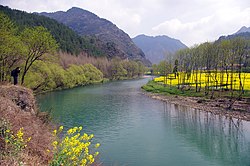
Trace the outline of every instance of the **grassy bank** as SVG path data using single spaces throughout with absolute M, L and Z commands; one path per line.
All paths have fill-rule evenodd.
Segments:
M 235 90 L 236 91 L 231 92 L 229 91 L 222 91 L 214 90 L 213 92 L 212 90 L 210 96 L 209 94 L 205 94 L 203 90 L 199 91 L 201 92 L 196 92 L 194 87 L 179 88 L 179 89 L 175 86 L 165 85 L 161 82 L 149 81 L 147 84 L 142 86 L 142 90 L 143 89 L 148 92 L 157 93 L 167 95 L 174 95 L 183 96 L 194 97 L 198 97 L 211 98 L 211 94 L 213 95 L 213 98 L 221 98 L 219 97 L 226 98 L 231 98 L 232 93 L 233 93 L 233 98 L 237 98 L 239 92 Z M 246 90 L 242 96 L 244 98 L 250 98 L 250 90 Z
M 204 91 L 199 92 L 195 92 L 195 89 L 191 87 L 186 89 L 179 89 L 175 86 L 164 85 L 163 83 L 153 81 L 149 81 L 147 84 L 142 86 L 142 89 L 148 92 L 147 95 L 153 98 L 175 104 L 178 104 L 210 112 L 217 114 L 244 120 L 250 121 L 250 91 L 245 91 L 241 98 L 238 98 L 238 91 L 233 92 L 234 96 L 232 97 L 232 93 L 229 91 L 215 91 L 211 94 L 208 95 L 204 93 Z
M 143 89 L 148 92 L 157 93 L 159 93 L 165 95 L 176 95 L 183 96 L 198 97 L 202 97 L 203 95 L 204 94 L 200 92 L 196 93 L 195 90 L 191 89 L 187 91 L 184 91 L 179 89 L 174 86 L 165 85 L 161 83 L 158 83 L 153 81 L 149 81 L 147 84 L 142 86 L 142 90 Z

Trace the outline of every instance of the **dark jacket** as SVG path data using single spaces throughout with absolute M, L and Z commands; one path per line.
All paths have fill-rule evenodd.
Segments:
M 11 76 L 16 77 L 18 77 L 18 75 L 20 72 L 20 68 L 17 68 L 11 71 Z

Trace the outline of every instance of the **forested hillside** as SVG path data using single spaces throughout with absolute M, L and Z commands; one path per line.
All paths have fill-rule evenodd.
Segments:
M 36 14 L 33 14 L 17 10 L 14 10 L 0 5 L 0 11 L 7 15 L 18 27 L 19 31 L 22 31 L 25 27 L 29 27 L 42 26 L 49 30 L 52 35 L 55 39 L 59 45 L 61 50 L 68 53 L 77 55 L 82 51 L 86 52 L 90 55 L 99 56 L 104 55 L 102 51 L 96 47 L 93 43 L 93 39 L 90 39 L 86 37 L 84 38 L 80 36 L 72 30 L 66 26 L 54 20 L 47 17 Z
M 119 29 L 116 25 L 109 21 L 105 19 L 101 18 L 94 14 L 86 10 L 74 7 L 65 12 L 61 11 L 52 13 L 40 13 L 40 14 L 54 19 L 66 25 L 72 29 L 80 35 L 86 37 L 91 38 L 91 42 L 93 42 L 96 46 L 98 48 L 103 51 L 106 56 L 110 59 L 117 56 L 123 59 L 127 59 L 132 60 L 139 61 L 148 66 L 152 64 L 146 59 L 142 50 L 136 46 L 130 37 L 123 30 Z

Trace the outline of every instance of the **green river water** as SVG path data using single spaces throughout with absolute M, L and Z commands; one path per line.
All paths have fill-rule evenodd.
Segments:
M 89 86 L 60 91 L 52 92 L 37 96 L 41 110 L 45 111 L 52 110 L 51 114 L 55 122 L 68 128 L 76 126 L 83 126 L 84 132 L 95 135 L 94 141 L 102 143 L 99 149 L 100 155 L 100 160 L 104 166 L 198 166 L 250 166 L 250 122 L 226 118 L 222 116 L 217 116 L 210 113 L 189 108 L 152 99 L 142 94 L 140 87 L 148 81 L 148 78 L 137 80 L 111 82 L 106 84 Z

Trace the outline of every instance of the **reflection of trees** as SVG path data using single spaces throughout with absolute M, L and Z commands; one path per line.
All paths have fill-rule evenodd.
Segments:
M 166 117 L 169 120 L 172 127 L 184 140 L 192 145 L 189 146 L 195 146 L 206 156 L 213 159 L 221 161 L 230 165 L 246 165 L 250 163 L 250 140 L 246 140 L 244 133 L 243 121 L 216 115 L 209 112 L 205 112 L 182 106 L 178 105 L 171 105 L 166 103 L 165 109 Z

